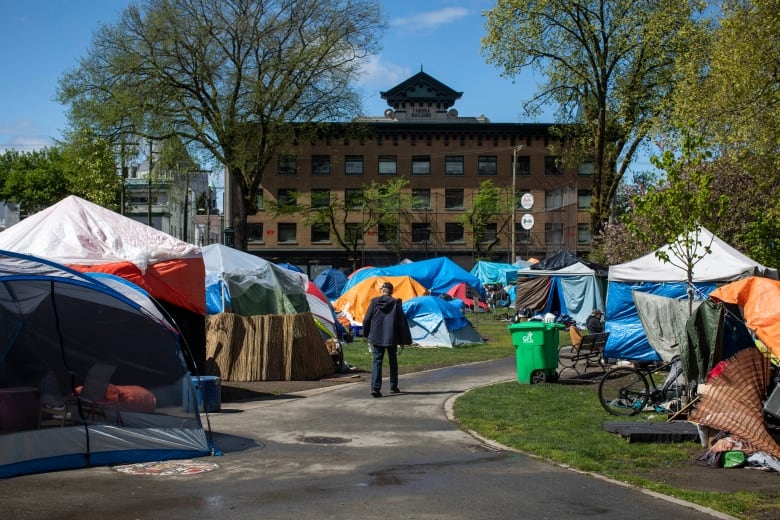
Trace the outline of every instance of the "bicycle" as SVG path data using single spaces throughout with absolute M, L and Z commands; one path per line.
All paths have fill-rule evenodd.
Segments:
M 641 363 L 638 367 L 626 366 L 618 366 L 607 371 L 599 383 L 598 394 L 602 407 L 611 414 L 621 416 L 632 416 L 644 410 L 678 412 L 683 408 L 687 397 L 690 397 L 679 358 L 675 357 L 670 361 L 655 363 Z

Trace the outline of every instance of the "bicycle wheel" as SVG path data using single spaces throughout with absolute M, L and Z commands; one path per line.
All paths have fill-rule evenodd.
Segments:
M 643 375 L 635 369 L 630 367 L 618 367 L 612 369 L 605 374 L 599 384 L 598 394 L 602 407 L 611 414 L 621 416 L 629 416 L 634 415 L 643 409 L 648 400 L 649 392 L 649 386 Z

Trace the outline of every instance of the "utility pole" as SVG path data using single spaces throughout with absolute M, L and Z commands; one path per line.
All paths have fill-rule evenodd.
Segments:
M 148 187 L 147 198 L 148 220 L 147 222 L 148 226 L 153 227 L 152 216 L 152 180 L 153 158 L 153 142 L 150 138 L 149 143 L 149 167 L 147 175 L 147 189 Z
M 516 211 L 517 207 L 516 186 L 517 164 L 517 152 L 523 148 L 523 145 L 518 145 L 513 148 L 513 161 L 512 184 L 511 201 L 512 206 L 511 221 L 511 249 L 509 263 L 513 264 L 515 260 L 516 250 L 515 251 L 516 243 Z

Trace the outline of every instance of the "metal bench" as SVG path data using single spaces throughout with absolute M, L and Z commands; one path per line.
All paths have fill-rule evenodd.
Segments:
M 607 371 L 602 358 L 603 352 L 609 336 L 609 332 L 600 332 L 602 333 L 589 334 L 582 336 L 580 341 L 570 346 L 564 346 L 559 349 L 558 356 L 558 363 L 561 368 L 559 372 L 559 377 L 561 377 L 565 370 L 573 370 L 577 375 L 577 377 L 581 377 L 586 373 L 589 368 L 598 367 L 603 372 Z

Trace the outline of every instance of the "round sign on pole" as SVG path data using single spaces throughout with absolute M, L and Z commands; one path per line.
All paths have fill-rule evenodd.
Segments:
M 521 207 L 527 210 L 532 208 L 534 203 L 534 198 L 532 194 L 528 192 L 527 192 L 522 195 L 521 200 Z
M 524 214 L 521 218 L 521 227 L 526 230 L 531 230 L 534 224 L 534 219 L 533 215 L 529 214 Z

